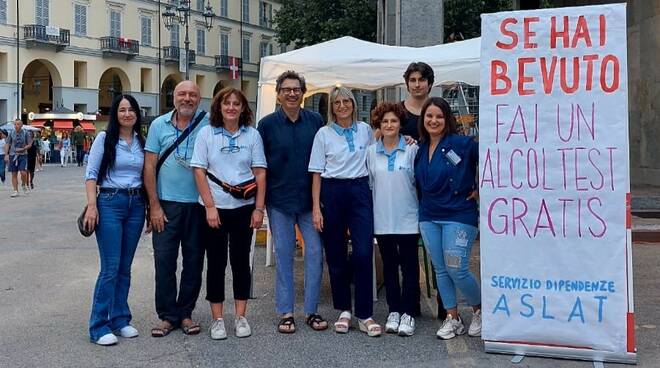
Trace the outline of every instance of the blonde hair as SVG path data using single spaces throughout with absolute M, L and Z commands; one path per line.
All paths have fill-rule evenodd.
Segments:
M 333 109 L 335 100 L 339 97 L 346 97 L 350 99 L 352 103 L 353 107 L 352 117 L 353 121 L 357 121 L 357 105 L 356 100 L 352 92 L 348 88 L 344 87 L 334 87 L 329 94 L 329 109 L 332 119 L 336 121 L 336 118 Z

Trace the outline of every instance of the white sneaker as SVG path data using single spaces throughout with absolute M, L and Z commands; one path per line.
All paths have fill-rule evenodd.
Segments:
M 224 320 L 221 318 L 214 320 L 210 328 L 210 335 L 211 339 L 216 340 L 222 340 L 227 338 L 226 328 L 225 327 Z
M 30 189 L 29 191 L 29 187 L 25 186 L 22 187 L 24 193 L 26 196 L 29 195 Z
M 437 330 L 436 335 L 439 338 L 447 340 L 453 338 L 457 335 L 461 335 L 465 333 L 465 329 L 462 321 L 459 316 L 458 320 L 452 318 L 449 314 L 439 329 Z
M 400 320 L 400 314 L 397 312 L 391 312 L 388 316 L 387 321 L 385 327 L 387 333 L 397 333 L 399 328 Z
M 117 338 L 114 334 L 110 333 L 104 335 L 96 341 L 94 342 L 99 345 L 106 346 L 113 345 L 118 343 L 118 339 Z
M 474 311 L 473 315 L 468 331 L 468 335 L 474 337 L 482 336 L 481 335 L 482 323 L 482 319 L 481 310 L 479 310 L 475 312 Z
M 119 334 L 121 337 L 128 338 L 133 338 L 138 336 L 139 334 L 138 330 L 134 327 L 130 325 L 127 325 L 119 330 Z
M 238 316 L 235 320 L 235 332 L 237 337 L 242 338 L 247 337 L 251 335 L 251 329 L 249 324 L 246 318 L 242 316 Z
M 14 190 L 13 190 L 10 196 L 11 197 L 13 198 L 18 196 L 19 195 L 18 191 Z
M 414 334 L 415 330 L 415 321 L 413 317 L 409 315 L 404 313 L 401 317 L 400 322 L 398 329 L 398 335 L 401 336 L 411 336 Z

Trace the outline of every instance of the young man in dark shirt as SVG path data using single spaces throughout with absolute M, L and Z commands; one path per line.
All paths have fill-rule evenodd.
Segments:
M 402 126 L 400 132 L 401 134 L 410 136 L 416 140 L 419 138 L 418 125 L 419 117 L 422 107 L 429 97 L 430 92 L 433 86 L 434 80 L 434 73 L 432 68 L 427 64 L 423 62 L 412 62 L 408 67 L 403 75 L 409 95 L 401 104 L 404 108 L 406 113 L 406 121 L 402 122 Z

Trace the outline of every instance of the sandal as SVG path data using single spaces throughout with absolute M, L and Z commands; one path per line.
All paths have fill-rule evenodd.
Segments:
M 278 332 L 285 334 L 291 334 L 295 332 L 296 330 L 294 317 L 292 316 L 286 316 L 288 317 L 284 317 L 279 321 L 278 326 Z
M 348 333 L 348 332 L 350 325 L 351 317 L 351 313 L 347 311 L 343 311 L 340 315 L 338 319 L 334 324 L 334 329 L 336 333 L 340 333 L 343 334 Z
M 358 324 L 360 331 L 364 332 L 370 337 L 377 337 L 381 335 L 382 331 L 381 326 L 376 323 L 373 318 L 369 318 L 364 320 L 358 319 Z
M 181 326 L 182 329 L 185 335 L 195 335 L 200 333 L 201 332 L 201 328 L 199 324 L 193 321 L 189 318 L 187 318 L 182 321 Z
M 163 320 L 158 326 L 151 329 L 151 336 L 154 337 L 164 337 L 168 335 L 174 328 L 174 327 L 169 321 L 165 320 Z
M 323 319 L 320 315 L 316 314 L 309 314 L 311 315 L 307 316 L 305 321 L 312 329 L 316 331 L 320 331 L 324 330 L 328 328 L 328 324 L 326 320 Z

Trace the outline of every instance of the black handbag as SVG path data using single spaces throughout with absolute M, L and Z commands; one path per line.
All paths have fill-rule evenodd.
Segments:
M 78 216 L 77 220 L 77 224 L 79 232 L 85 237 L 90 237 L 94 232 L 96 227 L 95 223 L 91 230 L 87 230 L 84 225 L 84 218 L 88 207 L 85 205 L 83 209 L 81 214 Z

